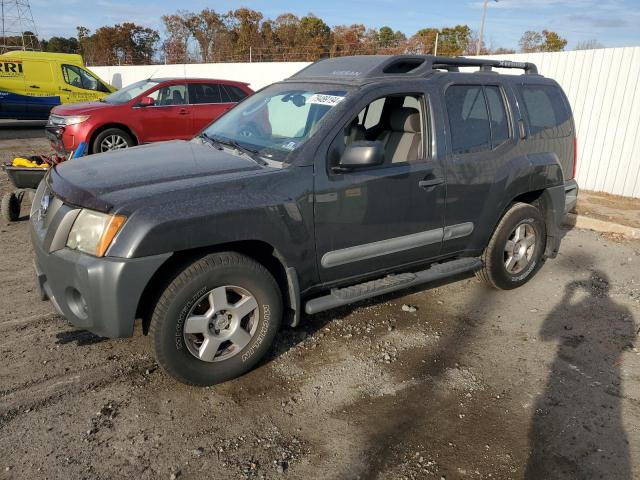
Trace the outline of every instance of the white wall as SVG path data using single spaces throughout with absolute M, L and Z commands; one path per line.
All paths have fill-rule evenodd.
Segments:
M 89 67 L 93 71 L 106 81 L 119 88 L 134 82 L 152 77 L 156 78 L 167 77 L 215 78 L 245 82 L 249 83 L 252 89 L 257 90 L 272 83 L 279 81 L 292 75 L 309 64 L 305 62 L 257 62 L 255 63 L 237 63 L 166 65 Z
M 507 55 L 498 57 L 518 61 L 530 61 L 537 65 L 540 73 L 558 81 L 568 95 L 573 111 L 577 128 L 578 146 L 578 159 L 577 178 L 581 188 L 640 198 L 640 47 L 627 47 L 581 51 Z M 151 77 L 180 76 L 216 78 L 249 82 L 251 87 L 257 89 L 290 76 L 308 64 L 303 62 L 215 64 L 105 67 L 91 68 L 105 80 L 117 86 L 124 86 L 135 81 Z

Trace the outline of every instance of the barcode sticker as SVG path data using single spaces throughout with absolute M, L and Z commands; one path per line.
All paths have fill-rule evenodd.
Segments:
M 308 98 L 306 103 L 313 104 L 323 105 L 334 106 L 341 102 L 346 97 L 330 95 L 322 94 L 315 94 Z

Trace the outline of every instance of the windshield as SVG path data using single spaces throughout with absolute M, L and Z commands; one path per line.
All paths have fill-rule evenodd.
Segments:
M 126 87 L 103 98 L 103 101 L 113 104 L 123 104 L 128 102 L 142 93 L 160 83 L 152 80 L 143 80 L 134 83 Z
M 261 157 L 278 161 L 285 161 L 287 157 L 309 139 L 317 130 L 324 116 L 344 99 L 347 93 L 345 90 L 332 90 L 326 87 L 319 87 L 315 89 L 305 89 L 285 84 L 277 84 L 269 87 L 251 96 L 207 128 L 203 133 L 206 137 L 220 142 L 235 143 L 247 149 L 254 151 Z

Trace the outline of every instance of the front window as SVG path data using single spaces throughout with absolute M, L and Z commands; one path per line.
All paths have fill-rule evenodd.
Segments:
M 156 86 L 159 82 L 151 80 L 143 80 L 134 83 L 126 87 L 103 98 L 102 101 L 112 104 L 124 104 L 135 98 L 144 92 Z
M 79 89 L 98 91 L 106 91 L 105 88 L 98 79 L 80 67 L 71 65 L 62 65 L 63 76 L 66 83 Z
M 214 140 L 235 142 L 256 152 L 263 157 L 279 161 L 283 161 L 309 139 L 318 129 L 324 116 L 344 99 L 347 94 L 346 90 L 329 87 L 306 89 L 284 84 L 271 86 L 247 99 L 207 128 L 203 134 Z

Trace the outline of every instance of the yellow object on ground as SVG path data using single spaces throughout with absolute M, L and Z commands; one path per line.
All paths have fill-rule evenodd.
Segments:
M 20 157 L 16 157 L 12 162 L 12 166 L 16 167 L 37 168 L 48 168 L 48 164 L 46 163 L 39 164 L 35 161 Z

